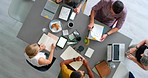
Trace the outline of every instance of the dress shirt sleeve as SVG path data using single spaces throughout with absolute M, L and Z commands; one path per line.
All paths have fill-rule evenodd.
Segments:
M 99 10 L 108 3 L 108 0 L 100 0 L 95 6 L 94 5 L 92 9 L 95 11 Z
M 119 29 L 123 26 L 123 22 L 124 23 L 126 18 L 127 12 L 125 9 L 121 15 L 122 16 L 117 19 L 117 23 L 115 27 L 119 28 Z

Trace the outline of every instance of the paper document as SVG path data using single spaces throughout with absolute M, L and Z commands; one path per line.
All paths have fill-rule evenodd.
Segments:
M 98 25 L 99 24 L 94 24 L 94 28 L 89 32 L 89 34 L 88 38 L 94 40 L 100 41 L 101 37 L 103 32 L 104 26 Z
M 79 54 L 79 53 L 74 50 L 70 45 L 61 55 L 60 57 L 64 60 L 75 58 L 79 56 L 83 57 Z M 77 70 L 82 66 L 83 62 L 81 61 L 75 61 L 77 62 L 73 62 L 69 64 L 69 65 L 75 69 L 76 70 Z
M 92 55 L 94 51 L 94 50 L 90 48 L 88 48 L 85 54 L 85 56 L 89 57 L 90 59 Z
M 58 40 L 58 37 L 50 33 L 48 34 L 49 35 L 43 34 L 38 42 L 39 46 L 40 44 L 44 44 L 46 47 L 46 51 L 47 49 L 50 53 L 51 49 L 51 45 L 54 44 L 55 46 Z
M 59 16 L 59 18 L 64 20 L 67 21 L 71 11 L 71 9 L 63 6 L 61 9 Z

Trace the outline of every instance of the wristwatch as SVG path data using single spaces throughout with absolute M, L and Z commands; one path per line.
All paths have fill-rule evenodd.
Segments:
M 76 58 L 73 58 L 73 61 L 76 61 Z

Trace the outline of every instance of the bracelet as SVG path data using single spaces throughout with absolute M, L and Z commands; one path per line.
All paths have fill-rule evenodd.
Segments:
M 110 35 L 108 33 L 104 33 L 107 34 L 108 37 Z
M 73 58 L 73 61 L 76 61 L 76 58 Z
M 139 48 L 136 46 L 135 47 L 138 51 Z

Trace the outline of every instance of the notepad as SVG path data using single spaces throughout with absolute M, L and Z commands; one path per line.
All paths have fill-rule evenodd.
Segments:
M 89 32 L 89 34 L 88 38 L 93 40 L 100 41 L 101 37 L 103 32 L 104 26 L 98 25 L 99 24 L 94 24 L 94 28 Z
M 50 53 L 51 49 L 51 45 L 54 44 L 55 46 L 58 40 L 58 37 L 50 33 L 47 34 L 49 35 L 43 34 L 38 42 L 39 46 L 41 44 L 43 44 L 47 47 L 45 49 L 49 51 Z
M 59 16 L 60 19 L 67 21 L 71 12 L 71 9 L 67 7 L 63 6 L 61 9 Z
M 85 54 L 85 56 L 89 57 L 90 59 L 92 55 L 94 51 L 94 50 L 90 48 L 88 48 Z
M 61 55 L 60 57 L 64 60 L 75 58 L 79 56 L 83 57 L 79 54 L 79 53 L 74 50 L 70 45 Z M 77 70 L 82 66 L 83 62 L 81 61 L 75 61 L 77 62 L 73 62 L 69 64 L 69 65 L 75 69 L 76 70 Z

